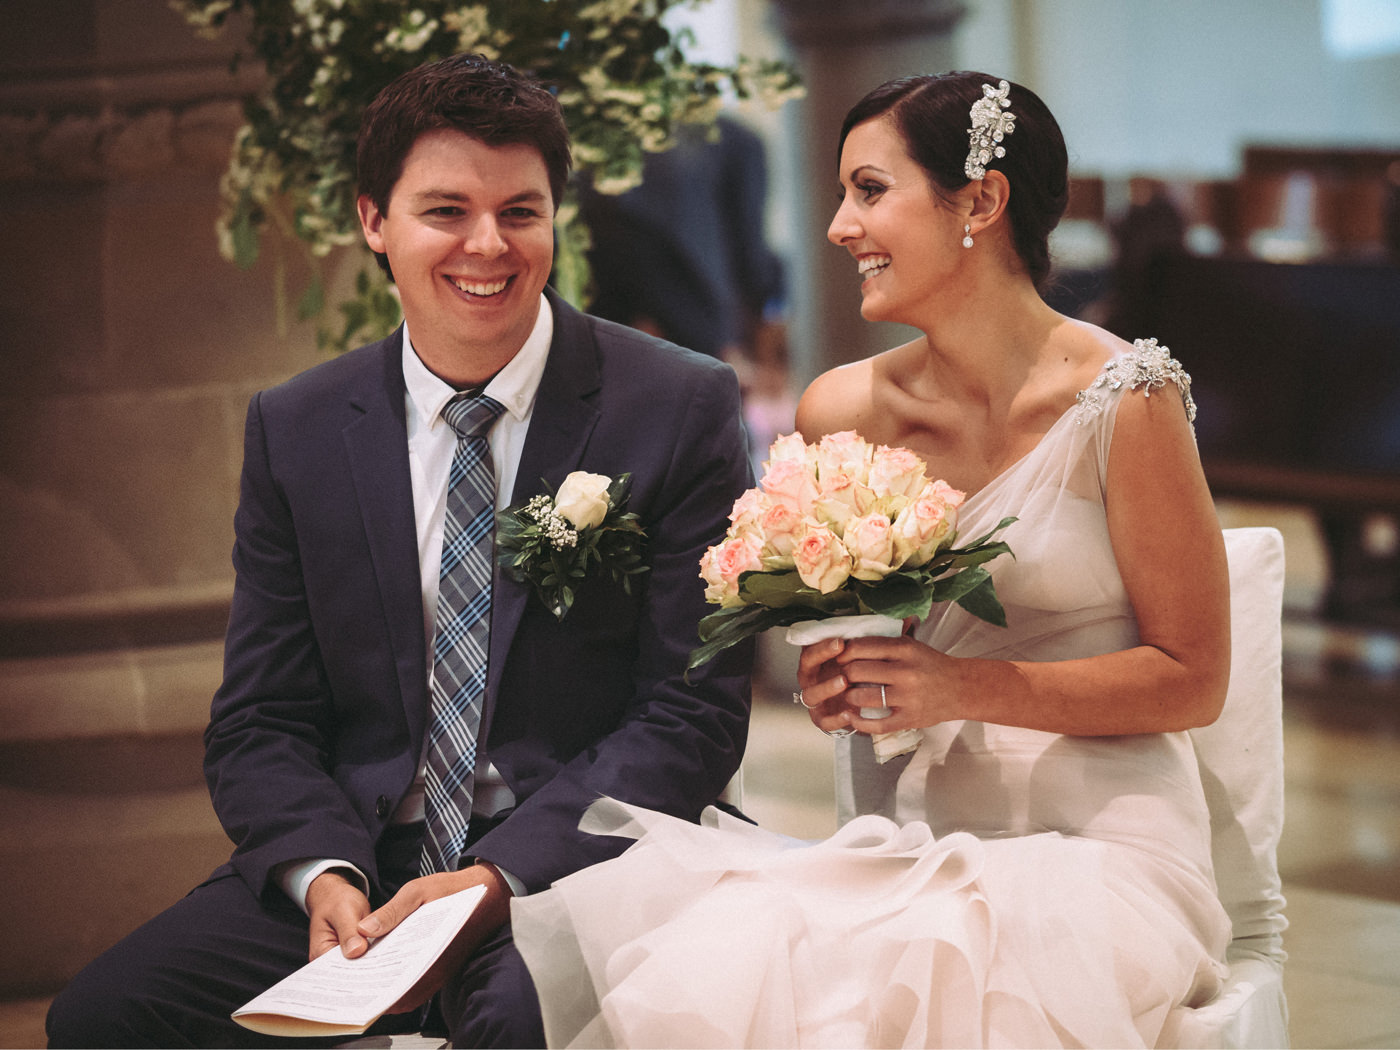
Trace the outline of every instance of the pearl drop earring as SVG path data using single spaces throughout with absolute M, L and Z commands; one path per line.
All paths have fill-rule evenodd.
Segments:
M 970 233 L 970 224 L 965 224 L 964 229 L 965 236 L 962 240 L 962 246 L 965 248 L 973 248 L 973 239 Z

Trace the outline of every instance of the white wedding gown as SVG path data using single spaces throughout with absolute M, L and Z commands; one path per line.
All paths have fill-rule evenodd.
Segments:
M 591 830 L 639 838 L 623 857 L 581 871 L 541 894 L 512 902 L 514 936 L 539 990 L 550 1046 L 651 1047 L 1128 1047 L 1170 1043 L 1183 1012 L 1215 995 L 1231 927 L 1214 891 L 1207 812 L 1192 747 L 1185 733 L 1085 738 L 961 720 L 926 729 L 914 754 L 877 766 L 868 736 L 836 742 L 841 831 L 822 843 L 799 843 L 710 810 L 700 826 L 603 799 L 584 821 Z M 1108 541 L 1103 481 L 1116 409 L 1123 396 L 1177 396 L 1173 380 L 1189 392 L 1189 381 L 1156 343 L 1142 342 L 1113 361 L 1030 454 L 964 503 L 958 533 L 969 541 L 1011 514 L 1019 519 L 1004 535 L 1016 554 L 991 563 L 1010 626 L 995 628 L 953 606 L 937 607 L 918 637 L 952 655 L 1041 661 L 1101 654 L 1137 644 L 1137 627 Z

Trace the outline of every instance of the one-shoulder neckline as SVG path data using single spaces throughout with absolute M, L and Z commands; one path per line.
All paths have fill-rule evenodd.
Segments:
M 1067 420 L 1072 421 L 1083 404 L 1083 397 L 1094 385 L 1114 361 L 1118 360 L 1130 353 L 1130 350 L 1121 350 L 1107 358 L 1099 368 L 1090 384 L 1079 390 L 1068 405 L 1039 439 L 1034 446 L 991 478 L 975 492 L 966 496 L 963 506 L 968 507 L 980 499 L 990 490 L 997 487 L 1009 476 L 1039 452 L 1050 438 Z

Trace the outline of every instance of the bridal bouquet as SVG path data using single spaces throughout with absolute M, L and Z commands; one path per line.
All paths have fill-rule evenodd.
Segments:
M 539 494 L 520 506 L 506 508 L 498 513 L 496 540 L 501 570 L 518 582 L 527 582 L 560 622 L 572 607 L 577 587 L 594 571 L 606 571 L 630 593 L 630 578 L 647 570 L 641 555 L 645 535 L 636 514 L 625 511 L 631 476 L 625 473 L 615 479 L 577 470 L 567 476 L 554 496 Z
M 994 536 L 1017 519 L 1006 517 L 991 532 L 964 546 L 955 548 L 958 510 L 965 496 L 942 481 L 928 478 L 923 461 L 909 449 L 873 446 L 850 431 L 827 435 L 815 444 L 805 444 L 799 433 L 780 437 L 773 445 L 759 486 L 744 493 L 734 505 L 726 538 L 706 551 L 699 564 L 708 602 L 721 607 L 699 621 L 701 645 L 691 653 L 688 670 L 698 668 L 730 645 L 774 627 L 843 616 L 876 615 L 897 619 L 926 617 L 934 602 L 953 601 L 983 620 L 1005 627 L 1005 614 L 984 564 L 1011 549 Z

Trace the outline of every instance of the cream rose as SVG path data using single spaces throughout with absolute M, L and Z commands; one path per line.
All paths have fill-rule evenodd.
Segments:
M 924 461 L 909 449 L 881 446 L 874 451 L 869 474 L 869 486 L 878 497 L 915 497 L 926 484 Z
M 818 495 L 813 508 L 819 518 L 839 531 L 844 529 L 849 519 L 864 512 L 870 496 L 868 488 L 860 483 L 855 475 L 842 470 L 825 472 L 822 476 Z
M 770 446 L 768 461 L 764 465 L 766 469 L 774 463 L 787 460 L 805 462 L 807 458 L 807 447 L 800 433 L 792 433 L 777 438 Z
M 853 560 L 852 576 L 865 580 L 880 580 L 891 572 L 894 553 L 894 537 L 890 519 L 883 514 L 875 513 L 848 521 L 843 537 L 843 542 Z
M 602 524 L 609 508 L 608 489 L 612 482 L 609 477 L 580 471 L 569 473 L 562 483 L 555 498 L 555 511 L 578 530 Z
M 795 568 L 803 582 L 824 594 L 833 592 L 841 587 L 849 578 L 852 566 L 851 556 L 838 536 L 825 526 L 809 525 L 794 552 Z
M 822 479 L 839 474 L 846 474 L 859 483 L 864 484 L 868 477 L 871 455 L 871 447 L 855 431 L 844 431 L 824 436 L 817 445 L 815 451 L 815 463 L 818 477 Z
M 751 531 L 757 529 L 764 515 L 772 505 L 771 499 L 759 489 L 748 489 L 734 502 L 729 518 L 732 525 L 732 531 Z
M 765 568 L 775 570 L 792 568 L 793 555 L 804 527 L 804 519 L 799 513 L 783 503 L 772 503 L 757 521 L 757 529 L 762 545 L 762 553 Z
M 812 473 L 804 461 L 790 460 L 780 460 L 770 465 L 761 482 L 763 490 L 776 502 L 781 502 L 801 514 L 817 497 L 817 485 Z
M 963 494 L 940 481 L 929 483 L 924 489 L 896 518 L 893 525 L 894 553 L 897 565 L 908 565 L 916 568 L 927 563 L 954 536 L 957 520 L 957 509 L 963 498 Z
M 752 535 L 743 534 L 729 537 L 717 545 L 710 547 L 702 558 L 700 575 L 706 584 L 706 599 L 709 603 L 731 606 L 742 604 L 739 598 L 738 579 L 743 572 L 761 570 L 763 566 L 760 557 L 760 541 Z

